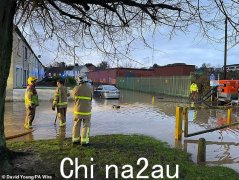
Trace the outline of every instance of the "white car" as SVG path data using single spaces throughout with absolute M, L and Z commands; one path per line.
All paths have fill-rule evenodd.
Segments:
M 111 85 L 101 85 L 97 87 L 94 91 L 94 97 L 97 97 L 109 99 L 119 99 L 120 97 L 120 92 L 115 86 Z

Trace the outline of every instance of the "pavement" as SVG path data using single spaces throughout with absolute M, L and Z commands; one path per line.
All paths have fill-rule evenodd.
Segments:
M 36 88 L 37 90 L 39 101 L 52 101 L 53 95 L 54 97 L 54 92 L 55 88 L 44 89 L 40 88 Z M 13 89 L 13 98 L 12 98 L 14 102 L 19 102 L 24 101 L 25 91 L 27 90 L 23 89 Z M 8 97 L 5 98 L 9 101 L 12 101 L 8 99 L 12 99 Z M 71 95 L 72 90 L 69 90 L 69 91 Z

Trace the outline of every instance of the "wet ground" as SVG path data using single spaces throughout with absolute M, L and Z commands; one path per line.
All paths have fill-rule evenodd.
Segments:
M 217 164 L 226 166 L 234 169 L 239 173 L 239 126 L 229 128 L 205 134 L 183 139 L 182 141 L 174 141 L 175 115 L 175 107 L 178 105 L 183 106 L 187 105 L 185 99 L 159 96 L 156 97 L 153 105 L 152 102 L 152 96 L 144 93 L 122 90 L 121 93 L 122 96 L 120 100 L 114 100 L 94 99 L 92 104 L 93 108 L 91 135 L 108 134 L 116 134 L 120 133 L 127 134 L 141 134 L 148 135 L 167 142 L 172 146 L 187 149 L 188 152 L 192 154 L 192 158 L 196 163 L 197 155 L 197 140 L 202 137 L 206 139 L 207 142 L 206 157 L 207 164 L 212 165 Z M 54 126 L 54 123 L 56 112 L 52 111 L 50 101 L 42 101 L 37 109 L 36 116 L 33 124 L 35 131 L 32 133 L 20 138 L 14 139 L 29 141 L 39 139 L 46 139 L 71 137 L 71 133 L 73 122 L 73 102 L 69 103 L 67 114 L 67 124 L 66 128 L 59 128 L 59 126 Z M 226 123 L 227 112 L 224 110 L 200 110 L 196 112 L 194 111 L 189 111 L 189 133 L 212 128 L 220 126 Z M 25 115 L 25 108 L 23 102 L 16 102 L 12 103 L 6 103 L 5 124 L 5 132 L 7 137 L 12 135 L 21 133 L 26 131 L 23 127 Z M 239 110 L 234 110 L 232 116 L 232 122 L 239 121 Z M 120 109 L 113 109 L 111 105 L 119 105 Z

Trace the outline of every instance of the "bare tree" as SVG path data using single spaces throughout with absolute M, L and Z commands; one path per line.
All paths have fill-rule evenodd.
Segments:
M 107 61 L 103 61 L 99 63 L 96 68 L 99 70 L 105 70 L 109 68 L 110 68 L 110 66 L 108 62 Z
M 154 69 L 155 69 L 161 66 L 159 65 L 155 63 L 155 65 L 154 63 L 152 67 L 149 68 Z
M 128 62 L 124 62 L 121 67 L 124 68 L 134 68 L 134 64 L 133 64 L 131 60 L 131 62 L 127 61 Z
M 58 49 L 71 54 L 75 45 L 79 46 L 83 49 L 88 49 L 97 48 L 99 52 L 103 52 L 108 57 L 119 55 L 123 55 L 127 57 L 127 53 L 131 50 L 131 45 L 136 39 L 140 39 L 148 45 L 144 35 L 146 31 L 153 31 L 162 27 L 167 28 L 170 36 L 175 34 L 177 30 L 186 32 L 190 29 L 192 24 L 195 24 L 201 34 L 211 40 L 220 41 L 222 37 L 216 35 L 214 30 L 223 31 L 223 24 L 226 17 L 231 27 L 228 39 L 232 42 L 231 47 L 238 42 L 238 29 L 239 3 L 233 0 L 224 2 L 223 0 L 206 1 L 194 0 L 172 0 L 170 1 L 162 0 L 79 0 L 2 0 L 0 2 L 0 105 L 0 158 L 6 157 L 6 147 L 4 131 L 4 110 L 6 86 L 11 62 L 12 42 L 13 37 L 12 35 L 14 24 L 20 25 L 24 32 L 24 26 L 31 30 L 39 44 L 44 45 L 48 40 L 53 39 L 58 40 Z

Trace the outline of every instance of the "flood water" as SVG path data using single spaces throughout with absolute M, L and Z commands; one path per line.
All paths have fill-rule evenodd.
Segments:
M 230 167 L 239 172 L 239 126 L 237 126 L 200 135 L 182 139 L 182 141 L 174 141 L 175 119 L 175 109 L 177 105 L 186 106 L 186 100 L 181 98 L 163 97 L 156 97 L 153 105 L 152 102 L 152 96 L 148 94 L 130 91 L 121 90 L 121 100 L 115 100 L 94 99 L 92 105 L 92 120 L 91 135 L 114 134 L 142 134 L 151 136 L 166 142 L 171 146 L 181 148 L 192 154 L 192 159 L 195 163 L 197 159 L 197 143 L 199 138 L 205 138 L 207 142 L 206 151 L 206 160 L 208 165 L 222 165 Z M 42 139 L 46 139 L 71 137 L 71 132 L 73 124 L 73 103 L 69 102 L 67 113 L 67 123 L 66 128 L 59 128 L 59 126 L 54 126 L 56 112 L 51 110 L 51 101 L 40 102 L 40 106 L 37 108 L 36 115 L 33 125 L 35 132 L 13 140 L 28 141 Z M 189 110 L 189 133 L 195 132 L 220 126 L 226 124 L 227 111 L 223 110 L 199 110 L 197 111 Z M 5 133 L 7 137 L 13 135 L 21 133 L 26 131 L 23 127 L 25 115 L 25 109 L 24 102 L 18 102 L 10 103 L 6 103 L 5 118 Z M 239 110 L 234 110 L 232 116 L 232 122 L 239 121 Z M 120 109 L 113 109 L 111 105 L 119 105 Z

